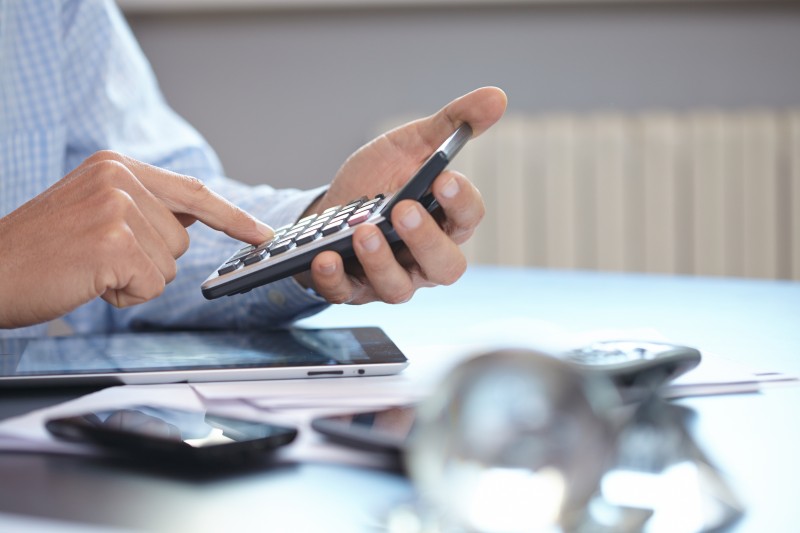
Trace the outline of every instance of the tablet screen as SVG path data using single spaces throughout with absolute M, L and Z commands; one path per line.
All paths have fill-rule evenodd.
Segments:
M 380 328 L 351 328 L 317 329 L 293 328 L 260 332 L 179 332 L 133 333 L 0 340 L 0 379 L 30 376 L 58 376 L 183 371 L 325 367 L 335 368 L 339 366 L 406 363 L 405 357 Z

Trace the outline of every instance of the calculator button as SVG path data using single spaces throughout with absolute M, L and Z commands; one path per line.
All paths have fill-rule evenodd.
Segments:
M 253 252 L 242 259 L 243 265 L 250 265 L 258 262 L 265 258 L 268 254 L 268 251 L 265 249 L 264 249 Z
M 230 262 L 243 257 L 247 255 L 253 251 L 257 247 L 250 245 L 241 249 L 234 254 L 227 262 Z
M 357 212 L 365 211 L 369 211 L 371 213 L 375 212 L 379 208 L 379 204 L 376 202 L 377 203 L 367 204 L 363 205 Z
M 362 197 L 356 200 L 354 200 L 348 203 L 345 207 L 348 208 L 354 206 L 358 207 L 357 206 L 368 200 L 367 196 L 362 196 Z
M 325 224 L 325 222 L 316 222 L 308 226 L 304 232 L 305 233 L 312 231 L 320 230 Z
M 298 226 L 311 223 L 317 216 L 316 214 L 312 214 L 299 220 L 295 223 L 295 226 Z
M 219 276 L 232 272 L 244 264 L 241 259 L 236 259 L 231 261 L 230 261 L 222 266 L 218 271 Z
M 321 224 L 323 225 L 327 223 L 333 218 L 333 213 L 324 216 L 321 216 L 317 219 L 315 220 L 314 225 Z
M 286 239 L 277 243 L 272 247 L 270 249 L 270 254 L 273 256 L 280 254 L 287 251 L 292 248 L 295 244 L 293 239 Z
M 280 241 L 281 242 L 289 240 L 294 240 L 300 233 L 299 231 L 295 231 L 293 230 L 292 232 L 283 236 L 282 237 Z
M 333 221 L 329 224 L 322 228 L 322 235 L 326 236 L 336 232 L 343 228 L 347 226 L 346 218 L 341 219 L 337 219 Z
M 320 233 L 319 229 L 315 229 L 302 234 L 294 240 L 298 246 L 301 245 L 306 244 L 314 240 Z
M 275 243 L 275 239 L 273 239 L 264 243 L 263 243 L 254 249 L 253 252 L 259 252 L 264 250 L 268 250 L 271 245 Z
M 351 205 L 353 206 L 343 208 L 341 211 L 337 212 L 336 217 L 337 218 L 344 215 L 348 215 L 354 212 L 358 207 L 358 205 Z
M 352 215 L 347 221 L 349 226 L 354 226 L 363 222 L 367 220 L 371 216 L 371 212 L 368 210 L 360 211 Z

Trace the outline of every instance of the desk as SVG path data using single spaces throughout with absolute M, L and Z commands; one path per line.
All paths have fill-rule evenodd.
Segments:
M 655 328 L 671 340 L 718 353 L 749 365 L 800 374 L 800 282 L 671 277 L 484 267 L 473 267 L 455 286 L 420 291 L 411 302 L 400 306 L 377 304 L 359 307 L 338 306 L 301 323 L 307 326 L 380 325 L 413 358 L 414 347 L 434 343 L 457 343 L 464 332 L 488 322 L 528 317 L 547 321 L 570 330 Z M 411 497 L 413 489 L 405 478 L 393 473 L 335 465 L 303 464 L 201 481 L 191 481 L 121 468 L 88 459 L 0 453 L 0 512 L 161 531 L 230 529 L 234 523 L 244 530 L 297 531 L 379 531 L 381 516 L 395 504 Z M 684 399 L 681 403 L 697 411 L 694 433 L 699 443 L 723 471 L 748 509 L 734 531 L 794 531 L 800 521 L 800 460 L 796 459 L 800 438 L 800 388 L 785 387 L 755 394 Z M 7 416 L 41 402 L 57 400 L 69 393 L 48 397 L 5 390 L 0 395 L 0 414 Z M 24 402 L 17 406 L 20 393 Z

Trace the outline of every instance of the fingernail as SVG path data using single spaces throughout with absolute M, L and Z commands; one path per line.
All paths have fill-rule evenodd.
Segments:
M 405 228 L 410 229 L 414 229 L 420 225 L 422 218 L 418 209 L 416 206 L 412 204 L 406 208 L 405 212 L 401 216 L 400 222 Z
M 443 187 L 441 191 L 443 196 L 447 198 L 454 198 L 459 192 L 460 188 L 458 183 L 455 177 L 451 177 L 447 183 Z
M 271 239 L 274 235 L 274 230 L 268 225 L 256 219 L 256 226 L 258 230 L 262 235 L 265 241 Z
M 323 263 L 319 265 L 319 270 L 324 274 L 329 275 L 335 272 L 336 268 L 336 264 L 333 262 L 323 262 Z
M 369 252 L 373 252 L 377 251 L 380 245 L 380 241 L 378 235 L 373 232 L 366 237 L 361 240 L 361 244 L 365 250 Z

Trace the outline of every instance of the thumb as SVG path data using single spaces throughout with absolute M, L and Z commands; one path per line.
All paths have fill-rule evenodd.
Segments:
M 507 107 L 507 96 L 502 90 L 496 87 L 483 87 L 466 94 L 452 101 L 432 115 L 418 121 L 418 134 L 429 147 L 434 148 L 440 145 L 457 127 L 466 122 L 471 126 L 475 138 L 501 119 Z

